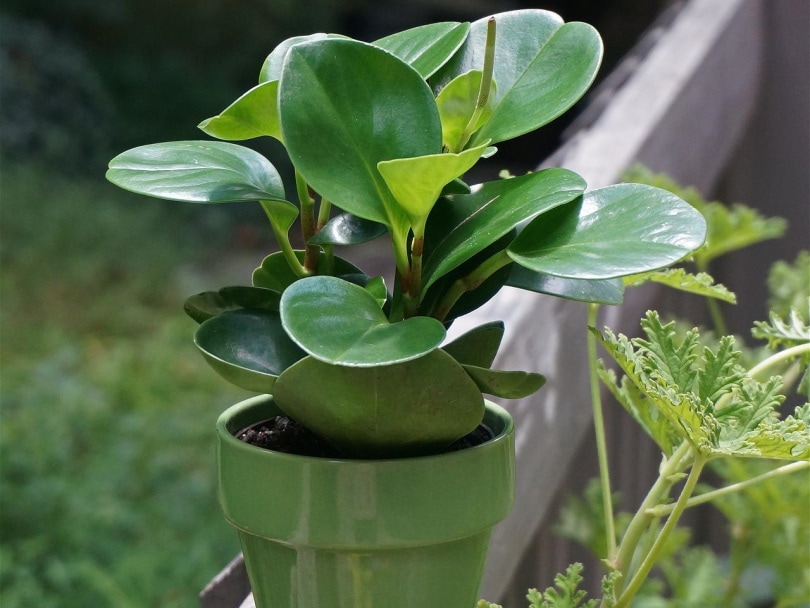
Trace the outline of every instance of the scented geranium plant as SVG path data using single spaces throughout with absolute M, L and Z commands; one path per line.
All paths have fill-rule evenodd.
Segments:
M 596 31 L 586 23 L 565 23 L 555 14 L 541 10 L 521 10 L 470 23 L 437 23 L 407 30 L 370 43 L 328 33 L 286 39 L 271 52 L 260 69 L 259 82 L 218 115 L 201 122 L 200 128 L 215 139 L 235 141 L 267 136 L 282 142 L 294 170 L 296 197 L 290 197 L 277 169 L 251 148 L 223 141 L 188 141 L 152 144 L 128 150 L 112 160 L 106 177 L 121 188 L 164 199 L 202 203 L 254 201 L 264 209 L 280 250 L 263 259 L 248 286 L 232 286 L 190 297 L 185 310 L 200 324 L 194 341 L 214 369 L 230 382 L 253 391 L 272 394 L 279 408 L 349 457 L 387 457 L 437 452 L 477 427 L 483 417 L 485 394 L 515 399 L 535 392 L 545 381 L 539 373 L 492 370 L 504 329 L 500 322 L 483 325 L 448 343 L 445 333 L 453 320 L 485 303 L 506 285 L 574 300 L 614 304 L 622 300 L 622 277 L 661 268 L 685 257 L 702 244 L 706 229 L 702 216 L 684 201 L 664 190 L 631 183 L 587 191 L 584 178 L 561 167 L 470 186 L 464 176 L 482 159 L 495 155 L 497 144 L 538 129 L 568 110 L 590 87 L 601 61 L 602 43 Z M 395 266 L 393 286 L 336 255 L 340 248 L 387 237 Z M 305 249 L 294 250 L 289 233 L 298 223 Z

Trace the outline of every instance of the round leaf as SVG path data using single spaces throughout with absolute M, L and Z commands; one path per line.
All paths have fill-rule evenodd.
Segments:
M 270 311 L 245 309 L 225 312 L 202 323 L 195 332 L 194 341 L 212 368 L 226 380 L 244 389 L 265 393 L 272 393 L 276 379 L 282 372 L 305 355 L 289 338 L 283 329 L 278 314 Z
M 281 141 L 281 134 L 277 107 L 278 81 L 273 81 L 260 84 L 248 91 L 226 108 L 219 114 L 204 121 L 197 126 L 210 136 L 220 139 L 233 141 L 250 139 L 262 136 L 269 136 Z
M 420 357 L 437 348 L 445 336 L 444 326 L 435 319 L 427 317 L 413 317 L 397 323 L 390 323 L 373 295 L 365 289 L 336 277 L 320 276 L 303 279 L 292 284 L 283 293 L 281 303 L 281 315 L 283 326 L 292 339 L 310 355 L 324 362 L 347 366 L 366 367 L 395 364 Z
M 224 142 L 209 141 L 182 141 L 147 145 L 131 149 L 117 156 L 110 161 L 107 179 L 119 187 L 141 194 L 171 200 L 200 203 L 219 203 L 237 201 L 284 200 L 284 188 L 278 172 L 266 158 L 249 148 Z
M 537 218 L 522 231 L 507 250 L 509 256 L 519 264 L 534 271 L 561 277 L 584 279 L 607 279 L 663 268 L 681 259 L 702 245 L 706 234 L 706 223 L 702 215 L 690 205 L 668 191 L 640 184 L 620 184 L 591 191 L 579 200 Z
M 510 399 L 518 399 L 531 395 L 544 385 L 546 381 L 545 377 L 540 374 L 531 372 L 495 370 L 471 365 L 462 365 L 464 369 L 476 384 L 481 392 L 498 397 Z
M 279 406 L 289 415 L 329 441 L 348 456 L 360 458 L 385 458 L 426 454 L 439 451 L 477 427 L 483 418 L 484 404 L 481 392 L 460 365 L 442 350 L 436 350 L 423 357 L 403 363 L 380 367 L 358 368 L 329 365 L 310 357 L 303 359 L 284 372 L 276 383 L 274 397 Z
M 350 245 L 361 244 L 375 239 L 385 234 L 386 230 L 384 225 L 358 217 L 348 213 L 343 213 L 336 216 L 326 223 L 321 230 L 309 239 L 308 243 L 316 245 Z
M 291 284 L 301 279 L 290 268 L 284 255 L 280 252 L 276 252 L 265 257 L 260 266 L 253 271 L 252 280 L 254 286 L 266 288 L 281 293 Z M 329 273 L 326 267 L 326 260 L 323 255 L 319 260 L 318 274 L 332 274 L 336 276 L 357 278 L 364 277 L 363 285 L 368 278 L 360 269 L 350 262 L 337 256 L 333 256 L 333 267 Z M 299 261 L 303 263 L 305 256 L 305 251 L 296 250 L 295 254 Z
M 504 324 L 501 320 L 481 325 L 469 331 L 442 347 L 443 350 L 452 356 L 461 364 L 478 366 L 487 368 L 492 365 L 499 349 L 504 333 Z
M 199 323 L 203 322 L 228 310 L 235 310 L 247 308 L 269 310 L 279 312 L 280 293 L 274 290 L 244 286 L 231 286 L 215 291 L 204 292 L 187 298 L 184 304 L 185 311 L 188 315 Z
M 420 26 L 390 35 L 377 41 L 373 44 L 386 50 L 403 60 L 419 72 L 425 80 L 440 68 L 458 49 L 466 37 L 470 27 L 469 23 L 442 22 Z
M 441 128 L 434 98 L 430 89 L 414 69 L 382 49 L 353 40 L 332 39 L 296 45 L 290 49 L 281 77 L 279 95 L 282 132 L 292 162 L 314 190 L 344 210 L 360 217 L 387 225 L 403 237 L 407 229 L 407 221 L 376 167 L 380 161 L 439 153 L 441 149 Z

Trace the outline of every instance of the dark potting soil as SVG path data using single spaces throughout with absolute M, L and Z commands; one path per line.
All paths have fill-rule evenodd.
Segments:
M 329 458 L 339 458 L 340 454 L 328 443 L 296 421 L 286 416 L 276 416 L 270 419 L 257 423 L 236 434 L 237 438 L 246 443 L 269 450 L 305 456 Z M 485 424 L 480 424 L 475 430 L 450 445 L 445 451 L 449 452 L 469 448 L 483 443 L 494 437 L 494 433 Z

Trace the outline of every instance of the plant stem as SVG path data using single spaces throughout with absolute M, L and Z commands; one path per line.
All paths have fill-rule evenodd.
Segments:
M 773 355 L 762 361 L 749 370 L 749 375 L 755 378 L 772 367 L 780 364 L 787 360 L 805 353 L 810 353 L 810 343 L 798 345 L 788 348 Z
M 317 222 L 316 231 L 320 231 L 329 220 L 331 211 L 331 202 L 325 198 L 321 198 Z
M 810 468 L 810 462 L 806 461 L 797 461 L 777 468 L 752 478 L 721 488 L 700 494 L 689 499 L 686 504 L 687 508 L 710 502 L 719 497 L 740 491 L 748 487 L 764 481 L 805 469 Z M 647 513 L 654 516 L 663 516 L 673 512 L 675 505 L 659 505 L 647 510 Z
M 728 334 L 727 326 L 718 301 L 710 297 L 709 298 L 705 298 L 715 331 L 718 336 L 723 336 Z M 697 262 L 696 265 L 699 272 L 703 272 L 708 274 L 708 264 L 701 262 Z
M 652 546 L 639 567 L 615 604 L 615 608 L 624 608 L 628 606 L 655 564 L 664 545 L 670 534 L 674 529 L 684 510 L 689 499 L 694 491 L 703 468 L 707 461 L 706 457 L 699 454 L 696 457 L 680 495 L 674 506 L 672 511 Z
M 278 222 L 268 205 L 261 201 L 261 205 L 270 221 L 273 232 L 282 254 L 287 262 L 291 270 L 299 277 L 306 277 L 313 273 L 301 264 L 296 255 L 289 240 L 289 236 L 287 232 Z
M 432 316 L 441 321 L 443 321 L 461 296 L 465 293 L 478 287 L 488 278 L 498 270 L 513 262 L 504 249 L 489 258 L 468 275 L 455 281 L 440 300 Z
M 296 169 L 295 174 L 296 187 L 300 205 L 301 221 L 301 232 L 303 241 L 305 244 L 305 252 L 304 267 L 309 271 L 315 271 L 317 268 L 318 258 L 320 251 L 319 247 L 306 244 L 311 237 L 315 235 L 317 231 L 315 217 L 315 200 L 310 196 L 308 186 L 300 173 Z
M 615 528 L 608 456 L 600 386 L 597 369 L 597 352 L 596 339 L 592 332 L 587 331 L 587 347 L 590 385 L 595 435 L 602 492 L 603 512 L 607 544 L 607 554 L 606 559 L 613 563 L 617 555 L 616 533 Z M 588 326 L 596 327 L 599 304 L 591 303 L 588 307 Z
M 659 476 L 650 490 L 632 519 L 621 541 L 614 566 L 623 572 L 625 577 L 631 574 L 631 565 L 639 543 L 653 518 L 647 511 L 662 502 L 663 498 L 669 495 L 670 488 L 674 485 L 677 475 L 682 472 L 687 462 L 691 459 L 692 449 L 691 444 L 687 441 L 683 441 L 670 457 L 662 463 L 659 472 Z M 617 591 L 621 591 L 621 582 L 619 582 Z

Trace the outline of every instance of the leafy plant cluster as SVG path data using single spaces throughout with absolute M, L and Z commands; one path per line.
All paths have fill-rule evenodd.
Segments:
M 802 252 L 793 265 L 782 262 L 774 266 L 769 283 L 780 290 L 769 301 L 774 310 L 768 322 L 758 322 L 752 334 L 768 343 L 768 350 L 754 352 L 732 337 L 662 321 L 657 312 L 648 312 L 641 324 L 644 336 L 632 338 L 591 327 L 590 340 L 598 341 L 618 366 L 618 373 L 591 355 L 592 377 L 597 376 L 629 414 L 659 446 L 663 456 L 658 478 L 635 513 L 612 513 L 618 497 L 611 492 L 605 452 L 600 454 L 601 479 L 590 485 L 583 499 L 574 500 L 563 514 L 560 532 L 587 546 L 603 560 L 609 572 L 603 580 L 603 598 L 585 603 L 585 593 L 579 590 L 581 566 L 577 564 L 555 580 L 558 591 L 550 589 L 539 596 L 534 590 L 528 595 L 532 607 L 635 606 L 650 608 L 703 605 L 742 606 L 744 601 L 777 599 L 779 606 L 803 605 L 810 596 L 810 522 L 806 510 L 810 493 L 806 475 L 810 467 L 810 404 L 803 404 L 783 418 L 780 411 L 787 392 L 794 387 L 808 397 L 807 370 L 810 359 L 810 299 L 807 294 L 808 253 Z M 733 302 L 733 295 L 706 275 L 708 260 L 782 233 L 784 221 L 762 217 L 750 208 L 703 202 L 694 191 L 675 190 L 706 214 L 709 238 L 693 257 L 700 272 L 694 275 L 680 268 L 625 279 L 628 285 L 653 280 L 702 295 Z M 676 527 L 685 509 L 712 502 L 728 517 L 732 545 L 726 562 L 704 547 L 689 547 L 690 531 Z M 701 472 L 711 469 L 722 483 L 715 489 L 700 482 Z M 600 424 L 601 401 L 596 390 L 594 401 L 598 443 L 604 431 Z M 668 181 L 636 167 L 634 177 L 660 184 Z M 764 598 L 746 582 L 752 579 L 769 594 Z M 744 367 L 742 349 L 756 363 Z M 647 578 L 656 566 L 662 576 L 651 581 Z M 713 309 L 715 323 L 720 309 Z
M 249 390 L 271 394 L 285 412 L 350 456 L 371 457 L 436 452 L 476 427 L 483 416 L 483 393 L 510 398 L 531 394 L 545 382 L 540 374 L 492 369 L 503 331 L 502 325 L 485 325 L 448 344 L 445 331 L 453 320 L 485 303 L 505 285 L 582 301 L 616 303 L 622 299 L 622 276 L 655 270 L 682 258 L 703 243 L 705 226 L 701 215 L 670 192 L 644 185 L 622 184 L 587 192 L 584 179 L 567 169 L 553 168 L 472 186 L 464 178 L 480 159 L 496 154 L 496 145 L 539 128 L 568 110 L 592 83 L 603 55 L 600 37 L 587 23 L 565 23 L 554 13 L 534 9 L 504 13 L 472 23 L 443 22 L 422 26 L 367 43 L 328 33 L 286 39 L 268 55 L 259 73 L 259 83 L 199 128 L 216 139 L 238 141 L 267 135 L 283 145 L 295 170 L 296 204 L 289 200 L 280 174 L 267 159 L 248 148 L 225 141 L 189 141 L 154 144 L 126 151 L 112 160 L 106 177 L 121 187 L 154 197 L 200 203 L 257 201 L 266 214 L 281 251 L 265 258 L 253 274 L 251 286 L 232 286 L 189 298 L 185 310 L 201 324 L 194 340 L 212 367 L 230 382 Z M 380 238 L 388 238 L 396 267 L 393 287 L 335 254 L 338 248 Z M 295 250 L 289 232 L 297 221 L 305 249 Z

